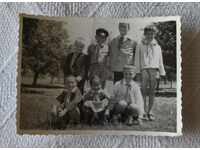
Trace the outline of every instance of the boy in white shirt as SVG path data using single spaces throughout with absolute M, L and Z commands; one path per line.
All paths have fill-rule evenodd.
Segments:
M 136 67 L 132 65 L 126 65 L 123 70 L 124 78 L 116 83 L 114 86 L 114 94 L 112 99 L 112 103 L 110 104 L 111 108 L 110 107 L 111 111 L 110 113 L 112 116 L 112 120 L 115 124 L 119 121 L 125 122 L 128 125 L 136 124 L 140 124 L 141 123 L 141 119 L 143 116 L 144 112 L 144 108 L 142 95 L 140 89 L 140 88 L 136 82 L 132 79 L 135 77 L 136 73 Z
M 145 117 L 147 119 L 151 121 L 155 120 L 155 118 L 151 111 L 154 103 L 155 91 L 157 82 L 156 79 L 158 78 L 158 74 L 160 76 L 165 76 L 165 69 L 164 69 L 162 53 L 161 48 L 158 44 L 154 37 L 155 35 L 156 30 L 154 26 L 150 25 L 144 28 L 144 38 L 141 43 L 137 45 L 135 57 L 135 64 L 137 68 L 137 73 L 141 75 L 142 82 L 141 83 L 141 87 L 144 100 L 144 108 L 146 112 Z M 149 97 L 149 102 L 147 106 L 147 103 L 147 97 Z

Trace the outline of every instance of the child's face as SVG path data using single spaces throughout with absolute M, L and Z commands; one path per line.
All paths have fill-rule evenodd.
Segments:
M 129 29 L 128 28 L 128 27 L 119 26 L 119 31 L 121 36 L 123 36 L 127 35 Z
M 150 42 L 153 40 L 154 36 L 154 32 L 152 31 L 148 31 L 144 34 L 146 39 L 146 40 Z
M 98 92 L 101 88 L 101 84 L 97 83 L 93 83 L 91 86 L 92 89 L 96 92 Z
M 75 77 L 69 77 L 66 79 L 65 88 L 66 89 L 70 91 L 76 87 L 77 85 L 77 83 Z
M 106 40 L 107 38 L 97 35 L 96 34 L 95 38 L 98 44 L 101 45 L 106 42 Z
M 75 44 L 77 52 L 82 52 L 85 46 L 82 42 L 78 41 L 75 43 Z
M 135 76 L 136 75 L 134 71 L 129 70 L 125 70 L 124 73 L 124 78 L 128 83 L 129 81 L 130 83 L 131 79 L 132 81 Z

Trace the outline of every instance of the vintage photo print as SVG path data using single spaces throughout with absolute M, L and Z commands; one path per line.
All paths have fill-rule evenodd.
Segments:
M 17 128 L 18 134 L 91 134 L 124 135 L 157 135 L 174 136 L 182 134 L 181 99 L 181 35 L 181 25 L 179 17 L 160 17 L 121 19 L 107 18 L 56 17 L 33 16 L 22 14 L 20 18 L 19 48 L 18 63 Z

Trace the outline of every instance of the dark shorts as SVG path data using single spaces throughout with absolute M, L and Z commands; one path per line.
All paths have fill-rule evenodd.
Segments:
M 146 68 L 148 69 L 143 69 L 141 73 L 142 79 L 141 88 L 144 96 L 145 95 L 154 94 L 155 92 L 156 87 L 157 83 L 157 78 L 156 78 L 158 71 L 157 69 L 153 68 Z
M 72 124 L 76 124 L 80 123 L 80 112 L 78 107 L 76 107 L 76 108 L 68 112 L 62 117 L 55 116 L 54 114 L 51 114 L 51 119 L 50 117 L 51 123 L 52 128 L 63 129 L 65 129 L 67 125 L 67 124 L 71 123 Z
M 104 122 L 105 120 L 105 110 L 102 111 L 97 113 L 94 113 L 91 108 L 90 108 L 83 106 L 82 111 L 82 122 L 85 124 L 91 124 L 89 125 L 96 124 L 100 124 Z

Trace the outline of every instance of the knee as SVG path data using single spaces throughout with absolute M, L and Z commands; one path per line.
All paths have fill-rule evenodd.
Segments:
M 120 113 L 124 112 L 126 108 L 128 105 L 126 101 L 122 100 L 120 101 L 116 104 L 114 108 L 115 112 L 116 113 Z
M 75 108 L 75 109 L 69 112 L 69 115 L 71 119 L 76 119 L 76 120 L 80 118 L 80 111 L 78 107 Z
M 129 114 L 132 115 L 139 115 L 140 111 L 140 109 L 136 106 L 132 104 L 130 104 L 127 108 Z
M 119 107 L 123 108 L 127 107 L 128 103 L 124 100 L 122 100 L 118 102 Z

